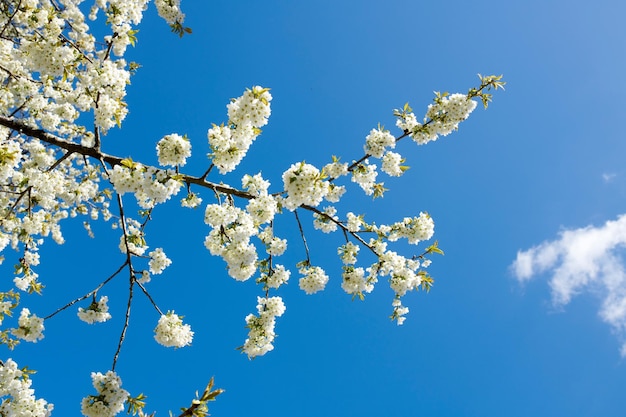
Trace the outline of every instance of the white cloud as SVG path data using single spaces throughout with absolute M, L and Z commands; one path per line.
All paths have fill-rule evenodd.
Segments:
M 616 178 L 617 174 L 613 173 L 603 173 L 602 176 L 603 180 L 608 183 L 609 182 L 610 182 Z
M 519 282 L 523 283 L 543 273 L 550 275 L 549 282 L 551 289 L 553 303 L 557 306 L 564 306 L 576 295 L 586 291 L 592 292 L 601 298 L 602 302 L 599 312 L 600 318 L 611 326 L 622 342 L 621 355 L 626 358 L 626 263 L 621 252 L 626 246 L 626 213 L 614 221 L 607 221 L 604 225 L 597 227 L 590 226 L 561 232 L 556 240 L 544 242 L 527 250 L 518 252 L 517 257 L 511 266 L 513 273 Z

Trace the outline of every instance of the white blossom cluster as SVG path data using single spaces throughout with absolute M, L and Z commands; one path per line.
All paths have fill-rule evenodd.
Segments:
M 357 259 L 357 255 L 361 247 L 351 242 L 347 242 L 347 243 L 339 247 L 338 252 L 341 258 L 342 262 L 346 265 L 352 265 L 356 263 Z
M 351 266 L 344 266 L 342 274 L 342 282 L 341 286 L 344 291 L 349 294 L 357 295 L 365 293 L 370 293 L 374 288 L 374 281 L 367 278 L 365 274 L 365 270 L 361 267 L 356 268 L 350 265 Z
M 346 226 L 347 230 L 351 232 L 355 232 L 359 231 L 364 224 L 365 224 L 362 216 L 358 216 L 351 212 L 348 212 L 346 216 L 347 217 Z
M 419 123 L 412 112 L 397 112 L 398 117 L 396 124 L 399 128 L 408 133 L 415 142 L 421 145 L 437 139 L 440 136 L 446 136 L 458 128 L 458 124 L 467 118 L 476 107 L 477 103 L 465 94 L 439 95 L 439 93 L 435 99 L 434 104 L 429 105 L 423 124 Z
M 329 191 L 329 185 L 328 181 L 324 181 L 321 173 L 317 168 L 312 165 L 302 162 L 300 163 L 292 164 L 290 168 L 284 172 L 282 177 L 284 189 L 288 196 L 283 201 L 283 205 L 288 209 L 292 211 L 302 205 L 306 205 L 314 207 L 320 204 Z
M 211 153 L 209 155 L 213 163 L 218 169 L 223 174 L 233 171 L 241 161 L 256 138 L 261 132 L 260 127 L 266 125 L 271 112 L 270 105 L 272 98 L 269 89 L 256 86 L 251 89 L 247 89 L 241 97 L 234 99 L 227 105 L 229 121 L 228 125 L 214 125 L 207 133 Z
M 95 298 L 91 303 L 86 309 L 79 307 L 78 312 L 78 317 L 83 321 L 87 323 L 92 324 L 98 322 L 105 322 L 111 318 L 111 314 L 109 313 L 108 300 L 108 296 L 102 296 L 96 303 Z
M 186 136 L 181 136 L 177 134 L 170 134 L 163 137 L 157 144 L 157 153 L 159 164 L 163 166 L 185 166 L 187 158 L 191 156 L 191 144 L 189 140 Z
M 357 168 L 352 171 L 352 181 L 358 184 L 362 188 L 366 195 L 372 195 L 374 192 L 374 187 L 376 184 L 376 179 L 378 174 L 377 170 L 377 166 L 374 164 L 369 164 L 367 160 L 363 163 L 358 165 Z
M 0 362 L 0 398 L 2 401 L 0 405 L 0 415 L 10 417 L 49 417 L 54 407 L 43 399 L 36 399 L 34 395 L 34 391 L 31 387 L 32 382 L 26 373 L 19 369 L 17 363 L 11 359 L 8 359 L 4 362 Z
M 396 320 L 398 326 L 402 325 L 406 319 L 405 315 L 409 313 L 409 307 L 403 306 L 401 301 L 398 297 L 392 301 L 393 311 L 391 318 Z
M 23 340 L 36 343 L 39 340 L 44 339 L 43 330 L 44 330 L 43 319 L 33 314 L 31 314 L 29 308 L 22 308 L 18 321 L 18 328 L 12 329 L 11 333 L 16 337 Z
M 194 333 L 189 325 L 182 322 L 182 318 L 171 311 L 161 316 L 154 331 L 155 335 L 155 340 L 160 344 L 167 347 L 171 347 L 180 348 L 191 344 Z
M 407 217 L 400 222 L 395 223 L 391 225 L 378 228 L 378 231 L 387 235 L 387 239 L 392 242 L 402 238 L 406 238 L 410 244 L 417 244 L 421 241 L 428 240 L 434 235 L 434 220 L 426 213 L 420 212 L 420 216 L 411 218 Z
M 394 176 L 397 177 L 402 175 L 403 171 L 401 165 L 403 161 L 402 156 L 395 152 L 386 152 L 382 159 L 381 170 L 390 176 Z
M 155 0 L 155 5 L 157 9 L 159 16 L 163 18 L 167 23 L 171 25 L 177 23 L 181 24 L 184 21 L 185 15 L 180 8 L 180 0 Z
M 272 272 L 267 274 L 264 278 L 268 287 L 276 289 L 282 285 L 287 283 L 290 277 L 290 271 L 282 265 L 276 265 L 272 270 Z
M 287 240 L 274 236 L 273 229 L 271 226 L 267 226 L 259 232 L 258 237 L 266 246 L 266 253 L 275 257 L 280 256 L 286 251 L 287 247 Z
M 256 262 L 258 257 L 256 247 L 250 242 L 250 238 L 258 233 L 253 217 L 246 211 L 228 204 L 211 204 L 206 206 L 204 222 L 212 227 L 204 242 L 206 248 L 214 255 L 220 256 L 226 261 L 229 275 L 239 281 L 244 281 L 250 278 L 256 271 Z
M 129 392 L 121 388 L 122 382 L 120 377 L 114 371 L 109 371 L 104 374 L 97 372 L 92 372 L 91 376 L 93 387 L 97 390 L 97 395 L 90 395 L 82 399 L 81 408 L 82 414 L 87 417 L 113 417 L 124 410 L 124 404 L 129 397 Z
M 182 184 L 179 180 L 174 179 L 175 173 L 167 170 L 163 170 L 152 167 L 147 167 L 141 164 L 126 160 L 128 162 L 124 165 L 115 165 L 108 173 L 109 179 L 119 194 L 122 195 L 128 192 L 134 194 L 139 206 L 145 209 L 153 208 L 156 205 L 164 202 L 168 200 L 179 192 Z
M 120 237 L 119 249 L 123 253 L 129 252 L 137 256 L 142 256 L 148 248 L 145 241 L 142 226 L 138 221 L 127 217 L 125 224 L 126 233 Z
M 274 349 L 273 343 L 276 336 L 275 330 L 275 318 L 281 316 L 285 311 L 285 305 L 280 297 L 273 297 L 265 298 L 257 297 L 258 302 L 257 306 L 258 316 L 251 314 L 246 317 L 246 326 L 249 330 L 248 337 L 241 349 L 251 359 L 264 354 Z
M 366 142 L 364 148 L 365 153 L 373 157 L 378 158 L 382 158 L 387 148 L 395 148 L 396 141 L 395 138 L 388 130 L 382 129 L 380 127 L 377 129 L 372 129 L 366 138 Z
M 199 207 L 202 202 L 202 198 L 201 198 L 196 194 L 197 193 L 189 192 L 186 197 L 181 200 L 181 205 L 182 207 L 191 208 L 195 208 Z
M 337 226 L 338 218 L 336 215 L 337 211 L 335 207 L 331 206 L 325 208 L 322 212 L 323 214 L 314 213 L 314 228 L 320 230 L 325 233 L 330 233 L 337 230 Z
M 172 262 L 165 254 L 162 248 L 158 248 L 153 251 L 149 253 L 150 260 L 149 265 L 150 273 L 155 274 L 161 274 Z
M 299 287 L 307 294 L 313 294 L 320 291 L 324 290 L 325 287 L 329 280 L 329 278 L 321 267 L 304 266 L 299 269 L 300 274 L 304 276 L 299 279 Z
M 419 260 L 413 259 L 409 259 L 392 251 L 387 251 L 379 257 L 379 262 L 371 267 L 370 273 L 374 276 L 390 276 L 390 286 L 399 298 L 404 296 L 407 292 L 418 289 L 422 282 L 421 276 L 417 273 L 420 266 Z
M 20 137 L 3 139 L 0 135 L 0 173 L 2 177 L 0 195 L 0 205 L 3 209 L 0 218 L 0 251 L 7 247 L 24 252 L 23 261 L 24 267 L 20 272 L 24 274 L 15 278 L 14 283 L 21 291 L 31 291 L 37 287 L 37 275 L 30 267 L 38 264 L 37 250 L 44 238 L 50 237 L 59 244 L 65 242 L 60 227 L 61 220 L 81 214 L 88 215 L 93 219 L 101 214 L 105 220 L 111 217 L 105 197 L 99 190 L 99 176 L 97 167 L 86 163 L 82 159 L 70 156 L 57 164 L 55 153 L 36 140 L 28 142 Z M 56 167 L 53 171 L 49 168 L 56 163 Z

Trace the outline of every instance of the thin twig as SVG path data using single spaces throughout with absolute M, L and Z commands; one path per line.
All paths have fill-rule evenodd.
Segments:
M 293 211 L 298 224 L 299 229 L 302 239 L 305 250 L 307 263 L 310 265 L 310 258 L 308 245 L 306 240 L 301 222 L 298 215 L 297 209 Z
M 43 318 L 45 320 L 49 319 L 53 317 L 57 314 L 64 310 L 81 301 L 95 294 L 103 287 L 122 271 L 127 264 L 126 260 L 114 273 L 101 283 L 93 290 L 82 296 L 68 303 L 62 307 L 58 308 L 55 312 Z
M 142 291 L 147 297 L 153 306 L 161 316 L 163 313 L 156 303 L 155 302 L 152 297 L 147 290 L 139 281 L 135 279 L 136 284 L 139 286 Z
M 114 371 L 124 340 L 125 340 L 126 332 L 129 326 L 130 315 L 133 295 L 133 286 L 135 281 L 131 270 L 131 276 L 129 290 L 129 294 L 125 316 L 124 326 L 121 333 L 116 351 L 114 355 L 113 362 L 111 370 Z

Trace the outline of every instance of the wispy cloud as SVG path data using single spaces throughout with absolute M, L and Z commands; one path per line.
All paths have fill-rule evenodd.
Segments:
M 626 246 L 626 214 L 599 227 L 589 227 L 562 231 L 556 240 L 544 242 L 525 251 L 519 251 L 511 267 L 513 273 L 519 282 L 524 283 L 539 275 L 546 274 L 549 278 L 553 303 L 557 306 L 564 306 L 576 295 L 586 291 L 594 293 L 602 300 L 599 315 L 603 321 L 609 324 L 620 339 L 622 356 L 626 358 L 626 262 L 621 253 Z
M 604 182 L 608 183 L 614 180 L 617 176 L 617 174 L 613 173 L 603 173 L 602 176 Z

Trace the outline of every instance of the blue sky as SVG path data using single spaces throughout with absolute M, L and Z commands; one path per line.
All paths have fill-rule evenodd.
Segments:
M 156 344 L 151 336 L 158 317 L 143 296 L 137 295 L 127 339 L 117 368 L 128 391 L 148 394 L 148 409 L 164 415 L 185 405 L 212 375 L 226 391 L 210 409 L 213 416 L 559 416 L 623 416 L 626 409 L 626 363 L 620 354 L 626 322 L 601 316 L 608 299 L 620 301 L 626 291 L 623 251 L 625 231 L 604 225 L 625 213 L 626 193 L 623 130 L 626 59 L 625 5 L 617 1 L 433 2 L 396 1 L 236 2 L 185 1 L 183 7 L 193 34 L 179 40 L 151 8 L 141 25 L 137 47 L 128 56 L 142 65 L 129 88 L 129 114 L 121 131 L 110 131 L 103 148 L 113 153 L 156 164 L 155 141 L 174 131 L 191 137 L 194 155 L 188 169 L 200 175 L 206 167 L 206 129 L 227 120 L 225 103 L 254 84 L 273 88 L 272 117 L 239 170 L 223 179 L 237 183 L 243 174 L 261 172 L 279 188 L 281 172 L 301 159 L 321 167 L 335 154 L 347 162 L 361 156 L 365 135 L 379 123 L 393 128 L 392 110 L 409 101 L 419 117 L 432 99 L 432 91 L 464 92 L 479 81 L 475 74 L 504 74 L 507 85 L 487 111 L 478 108 L 457 133 L 423 147 L 403 141 L 398 148 L 411 168 L 401 179 L 386 179 L 388 194 L 373 202 L 353 187 L 351 204 L 381 223 L 428 211 L 436 221 L 435 237 L 447 254 L 433 262 L 434 290 L 405 297 L 410 313 L 402 328 L 388 320 L 392 294 L 382 281 L 365 302 L 353 301 L 340 289 L 340 264 L 334 252 L 340 237 L 306 233 L 314 260 L 325 267 L 331 278 L 326 291 L 309 297 L 298 289 L 296 275 L 281 292 L 288 312 L 278 320 L 276 350 L 252 362 L 234 349 L 245 341 L 244 317 L 255 310 L 259 288 L 227 277 L 222 260 L 211 257 L 201 244 L 209 229 L 202 222 L 202 211 L 181 210 L 176 204 L 158 208 L 148 230 L 148 245 L 164 248 L 174 264 L 148 285 L 160 308 L 183 314 L 196 333 L 192 347 L 172 351 Z M 121 279 L 101 294 L 109 297 L 114 320 L 90 327 L 78 320 L 74 310 L 46 322 L 45 340 L 4 354 L 39 371 L 33 378 L 37 393 L 56 405 L 55 415 L 79 415 L 80 399 L 91 392 L 89 372 L 109 370 L 122 322 L 128 285 Z M 105 225 L 94 225 L 97 240 L 86 237 L 80 224 L 66 223 L 66 245 L 45 244 L 39 275 L 46 286 L 44 298 L 28 297 L 24 302 L 42 316 L 94 287 L 124 261 L 116 246 L 119 238 Z M 298 240 L 293 240 L 283 262 L 292 266 L 305 257 Z M 290 237 L 296 223 L 286 215 L 276 227 Z M 398 250 L 411 255 L 415 248 L 399 245 Z M 557 296 L 564 287 L 571 292 L 566 300 Z M 590 239 L 592 231 L 605 231 L 596 241 Z M 545 260 L 546 249 L 557 254 Z

